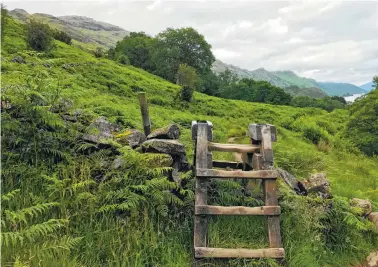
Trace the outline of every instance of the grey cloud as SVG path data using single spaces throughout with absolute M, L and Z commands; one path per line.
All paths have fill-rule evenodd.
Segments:
M 252 70 L 261 67 L 271 70 L 292 70 L 301 75 L 323 81 L 350 82 L 360 84 L 370 81 L 373 76 L 378 74 L 378 1 L 313 1 L 309 2 L 289 1 L 174 1 L 87 1 L 83 2 L 73 1 L 32 1 L 9 1 L 5 3 L 9 8 L 23 8 L 32 13 L 39 12 L 60 15 L 74 14 L 86 16 L 120 26 L 130 31 L 144 31 L 152 35 L 156 34 L 168 27 L 194 27 L 212 44 L 213 51 L 218 58 L 228 63 Z

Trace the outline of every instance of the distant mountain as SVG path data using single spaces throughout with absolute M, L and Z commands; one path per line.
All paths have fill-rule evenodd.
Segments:
M 366 93 L 366 91 L 355 85 L 347 83 L 319 82 L 313 79 L 298 76 L 294 72 L 289 70 L 281 71 L 268 71 L 262 68 L 257 69 L 253 71 L 248 70 L 224 63 L 220 60 L 216 60 L 212 68 L 214 72 L 218 73 L 222 72 L 228 68 L 234 73 L 241 78 L 251 78 L 255 80 L 262 80 L 267 81 L 274 85 L 282 88 L 287 92 L 294 96 L 308 96 L 318 98 L 328 95 L 332 96 L 335 95 L 342 96 L 348 94 Z M 299 87 L 299 91 L 295 86 Z
M 66 32 L 75 40 L 95 46 L 99 46 L 108 47 L 115 46 L 116 42 L 120 40 L 125 36 L 129 34 L 129 32 L 115 25 L 94 20 L 94 19 L 82 16 L 61 16 L 57 17 L 47 14 L 40 13 L 30 14 L 22 9 L 14 9 L 8 13 L 14 18 L 23 22 L 25 22 L 30 19 L 34 19 L 48 24 L 52 27 Z
M 324 82 L 323 82 L 317 82 L 318 87 L 322 89 L 329 95 L 334 96 L 338 96 L 358 94 L 364 94 L 367 92 L 366 91 L 355 85 L 347 83 Z
M 224 63 L 220 60 L 216 60 L 212 66 L 212 70 L 217 73 L 223 72 L 228 68 L 240 78 L 251 78 L 255 80 L 262 81 L 267 81 L 274 85 L 284 89 L 285 91 L 293 96 L 308 96 L 316 98 L 320 98 L 328 95 L 320 89 L 312 82 L 313 80 L 297 76 L 294 72 L 290 71 L 283 71 L 271 72 L 261 68 L 251 71 L 244 69 L 228 64 Z
M 368 92 L 374 89 L 373 87 L 374 83 L 373 82 L 369 82 L 360 86 L 359 87 Z

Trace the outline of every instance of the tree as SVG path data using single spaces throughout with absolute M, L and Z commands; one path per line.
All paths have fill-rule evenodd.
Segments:
M 118 62 L 124 65 L 128 65 L 130 64 L 130 60 L 129 59 L 126 55 L 122 54 L 123 55 L 120 55 L 117 59 Z
M 58 30 L 54 30 L 52 31 L 53 33 L 53 37 L 54 39 L 65 43 L 69 45 L 73 44 L 72 43 L 72 39 L 71 36 L 66 33 L 66 32 Z
M 373 85 L 377 91 L 378 87 L 378 76 L 374 76 L 373 79 Z
M 219 96 L 220 92 L 220 85 L 221 85 L 219 77 L 214 73 L 214 72 L 210 71 L 209 72 L 198 77 L 196 87 L 198 91 L 208 95 L 217 96 Z
M 176 29 L 168 28 L 168 29 L 160 33 L 156 37 L 157 41 L 152 58 L 156 71 L 155 69 L 156 74 L 173 82 L 175 81 L 175 76 L 178 70 L 180 64 L 185 64 L 194 68 L 198 74 L 202 75 L 209 72 L 215 59 L 211 51 L 211 45 L 207 43 L 203 35 L 200 34 L 192 28 L 186 28 Z
M 104 52 L 103 48 L 99 47 L 98 46 L 94 52 L 93 52 L 96 58 L 99 58 L 104 57 Z
M 152 71 L 153 69 L 151 66 L 151 57 L 152 51 L 155 41 L 155 39 L 147 35 L 143 32 L 132 32 L 121 41 L 117 42 L 115 49 L 115 58 L 117 58 L 121 55 L 126 55 L 129 60 L 131 65 L 148 70 Z
M 116 58 L 116 54 L 115 49 L 116 48 L 112 47 L 107 51 L 107 58 L 110 59 L 115 60 Z
M 184 85 L 194 88 L 195 86 L 196 81 L 197 77 L 196 70 L 192 67 L 189 66 L 185 64 L 180 64 L 176 77 L 176 83 L 183 86 Z
M 33 49 L 37 51 L 45 51 L 45 52 L 49 51 L 54 47 L 53 44 L 53 37 L 51 28 L 46 24 L 32 20 L 27 23 L 26 28 L 26 40 L 29 46 Z

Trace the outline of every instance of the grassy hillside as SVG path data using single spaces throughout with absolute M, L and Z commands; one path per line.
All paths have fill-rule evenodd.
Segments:
M 324 200 L 297 196 L 289 192 L 285 186 L 280 185 L 280 204 L 283 208 L 282 219 L 282 232 L 287 258 L 281 266 L 302 267 L 315 266 L 347 266 L 362 261 L 369 252 L 378 247 L 377 238 L 366 219 L 354 215 L 348 204 L 348 197 L 369 198 L 378 209 L 378 158 L 364 156 L 343 136 L 349 116 L 347 110 L 336 110 L 331 113 L 318 109 L 271 105 L 216 98 L 195 92 L 192 103 L 182 102 L 176 97 L 179 91 L 178 86 L 134 67 L 121 65 L 106 59 L 99 59 L 77 47 L 56 42 L 56 49 L 48 54 L 27 50 L 22 25 L 10 19 L 2 50 L 2 88 L 6 98 L 9 91 L 32 85 L 39 89 L 43 87 L 60 92 L 64 97 L 72 100 L 71 114 L 79 108 L 90 122 L 99 116 L 105 116 L 112 122 L 119 124 L 123 129 L 134 128 L 142 129 L 140 112 L 136 95 L 140 90 L 148 93 L 152 127 L 157 128 L 176 122 L 182 130 L 181 140 L 185 145 L 191 160 L 193 153 L 190 128 L 191 120 L 208 120 L 213 122 L 215 142 L 226 142 L 229 137 L 240 137 L 239 142 L 246 142 L 244 129 L 251 123 L 271 123 L 278 127 L 278 142 L 274 143 L 275 165 L 291 172 L 301 179 L 315 172 L 326 172 L 331 182 L 334 199 Z M 192 266 L 192 249 L 193 196 L 181 206 L 174 202 L 170 204 L 170 211 L 164 216 L 156 214 L 157 207 L 153 206 L 154 198 L 131 212 L 96 213 L 97 202 L 116 191 L 131 186 L 145 181 L 148 190 L 149 165 L 144 166 L 142 156 L 125 148 L 124 156 L 128 167 L 121 174 L 105 168 L 100 160 L 85 154 L 65 166 L 54 166 L 54 168 L 64 167 L 62 174 L 65 179 L 56 179 L 56 172 L 47 168 L 28 166 L 28 178 L 23 175 L 24 164 L 13 166 L 4 165 L 7 175 L 2 175 L 6 185 L 2 190 L 10 200 L 9 192 L 16 190 L 21 194 L 19 200 L 11 202 L 5 207 L 18 208 L 27 200 L 33 204 L 40 203 L 42 195 L 53 199 L 51 212 L 45 214 L 46 206 L 36 213 L 35 223 L 41 222 L 40 216 L 62 216 L 60 237 L 67 235 L 78 239 L 67 239 L 63 250 L 60 246 L 39 261 L 35 256 L 36 245 L 28 243 L 26 238 L 24 245 L 2 244 L 2 264 L 14 265 L 15 260 L 21 266 Z M 259 248 L 267 246 L 266 225 L 262 218 L 221 218 L 215 217 L 210 220 L 210 246 Z M 242 195 L 243 189 L 238 182 L 213 182 L 214 203 L 259 205 L 261 199 Z M 210 261 L 215 266 L 278 266 L 278 262 L 266 260 L 233 260 L 229 261 Z M 188 192 L 193 189 L 193 176 L 186 174 Z M 16 55 L 26 59 L 26 64 L 11 62 Z M 215 158 L 232 160 L 233 154 L 225 155 L 215 154 Z M 108 183 L 98 181 L 99 177 L 115 177 Z M 227 190 L 228 194 L 217 196 L 217 190 Z M 55 233 L 56 229 L 52 229 L 37 236 Z M 50 191 L 53 185 L 60 186 L 58 190 Z M 105 195 L 101 195 L 108 187 L 112 189 Z M 63 208 L 56 212 L 59 202 Z M 74 129 L 62 129 L 68 133 Z M 9 231 L 18 231 L 15 226 Z M 116 186 L 110 187 L 113 180 Z M 68 187 L 71 182 L 76 186 Z
M 117 41 L 122 40 L 129 32 L 117 26 L 95 20 L 87 17 L 75 16 L 65 16 L 57 17 L 47 14 L 40 13 L 30 14 L 21 9 L 16 9 L 9 12 L 12 17 L 22 22 L 26 21 L 29 19 L 33 19 L 47 23 L 52 27 L 67 32 L 74 40 L 84 43 L 80 45 L 93 48 L 100 46 L 103 47 L 114 47 Z

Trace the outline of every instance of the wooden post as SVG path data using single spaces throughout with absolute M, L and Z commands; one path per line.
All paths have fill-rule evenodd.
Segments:
M 139 101 L 142 118 L 144 131 L 145 135 L 147 136 L 150 134 L 151 130 L 151 126 L 149 114 L 148 104 L 145 92 L 140 92 L 138 95 L 138 99 Z
M 196 170 L 199 169 L 206 169 L 212 167 L 212 154 L 208 150 L 208 139 L 212 139 L 212 125 L 206 122 L 194 122 L 192 125 L 192 131 L 193 137 L 196 141 L 195 148 L 195 166 Z M 203 215 L 195 215 L 194 228 L 194 247 L 206 247 L 207 243 L 207 230 L 208 226 L 207 218 Z M 196 177 L 195 200 L 195 205 L 207 205 L 207 191 L 208 179 L 204 178 Z
M 252 143 L 256 144 L 260 144 L 260 154 L 254 154 L 253 156 L 252 163 L 254 170 L 261 169 L 270 170 L 268 169 L 273 169 L 273 157 L 272 142 L 277 140 L 275 127 L 272 125 L 251 124 L 249 127 L 249 135 L 252 139 Z M 280 230 L 280 221 L 279 216 L 268 216 L 268 231 L 270 247 L 273 248 L 278 248 L 282 247 L 282 244 Z M 277 194 L 276 179 L 265 179 L 261 182 L 263 183 L 263 187 L 265 202 L 265 206 L 278 206 Z

